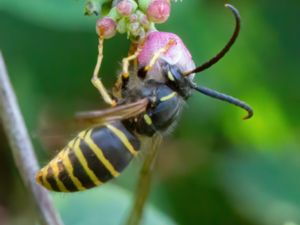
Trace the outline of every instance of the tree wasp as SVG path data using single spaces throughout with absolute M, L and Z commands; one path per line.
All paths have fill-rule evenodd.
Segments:
M 204 71 L 219 61 L 229 51 L 239 35 L 240 27 L 240 14 L 233 6 L 226 4 L 233 14 L 236 22 L 234 31 L 229 41 L 221 51 L 214 57 L 201 65 L 196 67 L 188 50 L 178 36 L 172 33 L 156 31 L 149 32 L 143 40 L 139 41 L 131 55 L 123 59 L 122 71 L 113 88 L 113 97 L 109 94 L 98 76 L 103 56 L 103 31 L 99 29 L 99 52 L 97 62 L 92 79 L 92 84 L 97 88 L 105 102 L 112 107 L 104 110 L 83 112 L 76 115 L 79 120 L 90 124 L 91 128 L 82 131 L 61 150 L 56 157 L 37 173 L 36 178 L 37 182 L 49 190 L 61 192 L 72 192 L 85 190 L 102 184 L 113 178 L 117 177 L 140 151 L 143 137 L 154 138 L 153 150 L 148 150 L 152 153 L 146 158 L 142 171 L 142 175 L 139 182 L 136 205 L 142 206 L 147 196 L 147 190 L 142 190 L 149 187 L 150 171 L 157 152 L 157 147 L 162 137 L 173 128 L 180 115 L 186 100 L 196 91 L 216 99 L 224 101 L 244 109 L 248 113 L 243 119 L 248 119 L 253 116 L 253 111 L 249 105 L 235 98 L 199 85 L 193 82 L 195 74 Z M 148 173 L 148 178 L 144 175 Z

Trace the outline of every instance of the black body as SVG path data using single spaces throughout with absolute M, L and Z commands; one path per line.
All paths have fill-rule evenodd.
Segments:
M 122 94 L 125 99 L 148 98 L 150 102 L 145 113 L 136 118 L 130 119 L 124 122 L 129 129 L 134 130 L 139 134 L 151 137 L 157 132 L 163 133 L 168 132 L 169 128 L 173 127 L 179 116 L 182 110 L 184 103 L 191 95 L 192 90 L 191 86 L 191 82 L 188 77 L 184 77 L 176 65 L 171 65 L 163 62 L 163 75 L 166 82 L 162 83 L 155 80 L 149 79 L 143 81 L 142 86 L 136 89 L 130 89 L 125 86 Z M 141 77 L 139 78 L 142 80 L 145 78 Z

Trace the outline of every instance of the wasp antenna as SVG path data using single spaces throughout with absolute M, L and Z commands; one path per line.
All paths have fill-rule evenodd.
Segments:
M 191 71 L 185 72 L 184 75 L 187 76 L 194 73 L 198 73 L 203 71 L 207 69 L 218 62 L 218 61 L 224 57 L 224 56 L 230 49 L 235 42 L 239 34 L 240 30 L 240 23 L 241 25 L 240 15 L 237 9 L 233 6 L 229 4 L 225 4 L 225 7 L 229 8 L 232 12 L 233 13 L 235 18 L 236 24 L 234 32 L 231 37 L 229 41 L 221 51 L 214 57 L 208 61 L 204 63 L 200 66 L 196 68 Z
M 224 101 L 239 107 L 242 108 L 247 111 L 248 114 L 243 118 L 245 120 L 250 119 L 253 115 L 253 111 L 251 107 L 246 103 L 240 100 L 233 97 L 216 91 L 208 88 L 206 87 L 193 86 L 193 90 L 194 89 L 203 94 L 219 100 Z

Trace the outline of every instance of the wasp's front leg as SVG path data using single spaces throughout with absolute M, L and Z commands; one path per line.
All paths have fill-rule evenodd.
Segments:
M 99 77 L 99 73 L 103 57 L 103 45 L 104 39 L 102 35 L 99 36 L 98 53 L 97 62 L 94 71 L 93 76 L 91 80 L 92 83 L 97 89 L 100 93 L 104 101 L 108 104 L 112 106 L 116 106 L 116 101 L 112 99 L 110 95 L 109 95 L 100 78 Z
M 170 39 L 167 44 L 163 47 L 157 50 L 152 57 L 148 64 L 148 65 L 145 66 L 144 71 L 147 72 L 151 70 L 161 55 L 167 52 L 170 48 L 176 44 L 176 41 L 174 39 Z

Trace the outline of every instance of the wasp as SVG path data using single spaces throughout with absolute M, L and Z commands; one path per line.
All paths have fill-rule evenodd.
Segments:
M 195 74 L 204 71 L 219 61 L 230 49 L 236 40 L 240 30 L 240 18 L 239 13 L 232 5 L 225 5 L 232 11 L 236 22 L 234 32 L 229 41 L 217 55 L 200 66 L 196 67 L 189 52 L 179 37 L 171 33 L 155 31 L 150 33 L 138 44 L 134 53 L 128 57 L 124 58 L 122 71 L 114 87 L 112 97 L 108 92 L 99 77 L 99 71 L 103 56 L 103 37 L 99 34 L 99 52 L 97 62 L 92 79 L 92 83 L 100 93 L 104 101 L 112 107 L 104 110 L 84 112 L 78 113 L 77 118 L 81 121 L 90 124 L 90 128 L 82 131 L 61 150 L 56 157 L 37 173 L 36 178 L 37 182 L 52 191 L 63 192 L 69 192 L 82 191 L 102 184 L 120 175 L 120 174 L 140 151 L 143 137 L 165 136 L 176 123 L 183 109 L 184 104 L 192 94 L 193 91 L 221 100 L 245 109 L 248 113 L 244 120 L 252 117 L 253 111 L 248 104 L 228 95 L 198 85 L 193 81 Z M 129 73 L 130 63 L 135 60 L 137 63 Z

